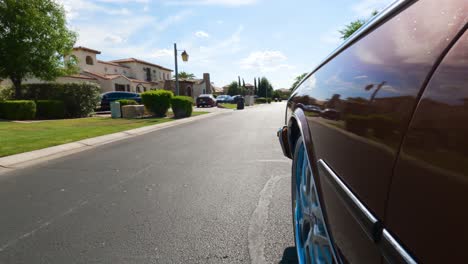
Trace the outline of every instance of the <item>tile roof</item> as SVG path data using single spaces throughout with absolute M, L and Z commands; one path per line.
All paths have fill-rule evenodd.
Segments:
M 130 68 L 130 67 L 116 63 L 104 61 L 98 60 L 97 59 L 98 63 L 106 64 L 114 66 L 126 68 Z
M 144 64 L 151 66 L 152 66 L 165 70 L 170 71 L 174 71 L 172 70 L 159 65 L 148 62 L 134 58 L 125 58 L 127 59 L 124 59 L 114 60 L 110 62 L 117 63 L 125 63 L 134 62 Z
M 76 74 L 72 75 L 67 75 L 62 77 L 69 78 L 83 79 L 92 80 L 98 80 L 95 78 L 80 74 Z
M 101 52 L 96 50 L 81 46 L 77 46 L 79 47 L 74 47 L 73 50 L 82 50 L 97 54 L 101 54 Z

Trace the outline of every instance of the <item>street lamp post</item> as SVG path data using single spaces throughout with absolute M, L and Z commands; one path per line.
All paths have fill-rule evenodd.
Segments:
M 176 86 L 176 95 L 179 95 L 179 86 L 178 69 L 178 54 L 177 45 L 178 44 L 174 43 L 174 50 L 175 64 L 175 68 Z M 189 56 L 185 50 L 184 50 L 181 55 L 184 62 L 187 62 L 189 57 Z

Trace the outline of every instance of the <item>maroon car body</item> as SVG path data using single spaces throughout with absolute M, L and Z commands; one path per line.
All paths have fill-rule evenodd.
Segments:
M 325 216 L 325 221 L 338 262 L 365 263 L 419 262 L 426 263 L 466 263 L 468 258 L 468 120 L 468 2 L 464 0 L 421 0 L 417 1 L 399 1 L 385 10 L 335 51 L 322 63 L 296 88 L 288 101 L 285 125 L 278 133 L 285 155 L 292 158 L 297 139 L 302 136 L 314 175 Z M 339 119 L 326 119 L 309 110 L 312 106 L 319 106 L 323 109 L 333 109 L 339 113 Z M 345 184 L 337 185 L 332 178 L 336 177 Z

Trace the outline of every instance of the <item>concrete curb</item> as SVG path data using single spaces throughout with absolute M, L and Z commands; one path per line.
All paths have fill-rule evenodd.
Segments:
M 179 120 L 134 129 L 96 137 L 65 144 L 13 155 L 0 158 L 0 174 L 11 171 L 18 168 L 22 168 L 72 154 L 90 149 L 106 144 L 141 135 L 167 128 L 183 124 L 189 123 L 227 113 L 229 112 L 216 112 Z

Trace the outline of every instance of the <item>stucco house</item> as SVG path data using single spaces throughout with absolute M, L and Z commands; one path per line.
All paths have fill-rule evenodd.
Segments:
M 171 80 L 172 71 L 171 69 L 149 62 L 133 58 L 129 58 L 110 61 L 106 61 L 98 60 L 96 56 L 102 53 L 96 50 L 80 46 L 74 48 L 71 55 L 64 59 L 67 60 L 73 57 L 77 59 L 77 65 L 79 69 L 79 73 L 69 76 L 58 77 L 55 81 L 59 83 L 80 82 L 92 82 L 100 85 L 102 92 L 117 91 L 142 92 L 154 89 L 163 89 L 165 80 Z M 25 78 L 22 83 L 37 83 L 43 81 L 36 78 Z M 11 85 L 8 79 L 0 83 L 1 85 Z
M 216 92 L 215 89 L 216 88 L 213 84 L 210 79 L 210 73 L 203 73 L 203 79 L 179 79 L 179 95 L 189 96 L 195 99 L 202 94 L 212 94 Z M 175 80 L 166 80 L 165 82 L 164 89 L 172 91 L 176 94 Z

